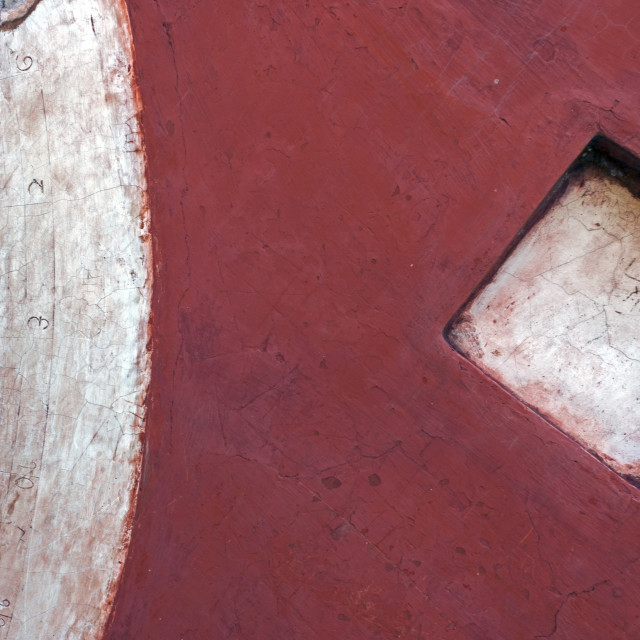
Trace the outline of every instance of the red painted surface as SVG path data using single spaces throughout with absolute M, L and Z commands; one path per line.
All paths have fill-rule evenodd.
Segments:
M 453 352 L 442 337 L 442 329 L 565 169 L 598 130 L 638 153 L 640 21 L 631 2 L 597 3 L 362 1 L 323 6 L 313 2 L 207 2 L 130 0 L 148 154 L 156 272 L 152 385 L 144 475 L 132 543 L 107 639 L 457 638 L 467 640 L 538 638 L 611 640 L 640 637 L 640 493 Z

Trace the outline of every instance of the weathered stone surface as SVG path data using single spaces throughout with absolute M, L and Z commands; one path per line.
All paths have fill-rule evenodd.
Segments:
M 0 384 L 0 636 L 1 640 L 81 639 L 99 637 L 124 557 L 138 474 L 143 405 L 148 376 L 146 350 L 150 276 L 143 154 L 137 122 L 139 106 L 132 85 L 132 56 L 126 11 L 121 3 L 104 0 L 46 0 L 14 29 L 0 31 Z

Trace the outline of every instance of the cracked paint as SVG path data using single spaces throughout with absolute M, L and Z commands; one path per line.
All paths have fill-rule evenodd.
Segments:
M 585 163 L 571 178 L 544 215 L 523 238 L 493 276 L 456 320 L 448 336 L 457 348 L 490 375 L 620 473 L 637 479 L 640 475 L 640 225 L 640 201 L 637 196 L 637 182 L 630 183 L 624 167 L 609 160 L 602 166 L 596 161 Z
M 38 4 L 23 22 L 0 32 L 0 104 L 3 116 L 0 149 L 0 640 L 100 637 L 125 557 L 139 471 L 145 395 L 148 382 L 147 336 L 150 279 L 144 160 L 138 124 L 139 103 L 133 83 L 133 60 L 126 8 L 121 2 L 48 0 Z M 34 4 L 12 2 L 15 9 Z
M 571 593 L 557 618 L 555 640 L 640 638 L 638 537 L 640 505 L 634 488 L 462 358 L 442 338 L 443 327 L 566 168 L 598 130 L 639 153 L 639 24 L 629 3 L 580 2 L 557 6 L 533 2 L 350 2 L 326 7 L 317 3 L 214 3 L 180 0 L 129 0 L 143 103 L 154 241 L 153 359 L 144 483 L 132 541 L 106 639 L 324 638 L 514 640 L 553 633 L 556 610 Z

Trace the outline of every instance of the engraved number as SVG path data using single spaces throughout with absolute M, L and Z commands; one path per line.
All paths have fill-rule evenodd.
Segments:
M 34 177 L 28 187 L 28 192 L 31 193 L 32 188 L 35 186 L 39 188 L 42 194 L 43 192 L 44 194 L 44 180 L 39 181 L 35 178 Z
M 49 326 L 49 321 L 42 316 L 31 316 L 27 321 L 27 326 L 31 328 L 40 327 L 42 330 L 46 330 Z
M 13 617 L 5 614 L 0 614 L 0 628 L 4 627 L 6 625 L 6 621 L 7 619 L 11 620 L 12 618 Z M 11 603 L 8 599 L 3 599 L 5 600 L 0 601 L 0 609 L 4 609 L 9 607 Z
M 34 483 L 29 477 L 25 476 L 21 476 L 16 479 L 14 483 L 18 488 L 25 489 L 30 489 L 34 487 Z
M 30 56 L 24 56 L 20 61 L 20 56 L 16 56 L 16 66 L 19 71 L 23 72 L 27 71 L 32 67 L 33 63 L 33 58 Z

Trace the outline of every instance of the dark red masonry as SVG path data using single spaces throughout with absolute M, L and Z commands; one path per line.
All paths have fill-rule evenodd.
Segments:
M 640 638 L 640 492 L 476 369 L 446 343 L 442 331 L 554 184 L 596 133 L 640 155 L 640 15 L 634 2 L 499 0 L 356 0 L 332 3 L 276 0 L 129 0 L 147 145 L 155 270 L 153 305 L 153 365 L 143 475 L 132 540 L 105 640 L 387 640 L 634 640 Z

